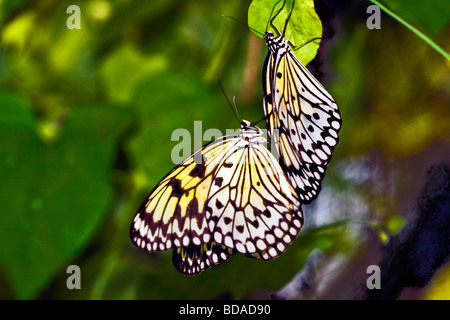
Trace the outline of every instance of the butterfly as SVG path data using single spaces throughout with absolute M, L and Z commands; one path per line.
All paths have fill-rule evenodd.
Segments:
M 243 119 L 240 129 L 240 134 L 224 136 L 206 144 L 178 165 L 161 180 L 138 209 L 130 229 L 130 238 L 137 247 L 149 252 L 153 252 L 173 249 L 172 261 L 175 267 L 179 272 L 189 275 L 197 274 L 209 267 L 224 262 L 237 252 L 253 258 L 267 260 L 280 256 L 296 237 L 303 224 L 303 215 L 299 197 L 285 175 L 277 160 L 268 149 L 261 129 Z
M 333 98 L 322 85 L 297 58 L 291 50 L 292 43 L 284 38 L 287 25 L 295 4 L 294 0 L 282 33 L 274 26 L 273 21 L 283 8 L 287 0 L 285 0 L 282 7 L 270 21 L 278 36 L 268 30 L 264 35 L 268 51 L 263 68 L 263 104 L 268 135 L 280 158 L 280 164 L 291 183 L 299 194 L 302 203 L 309 203 L 316 198 L 321 188 L 321 181 L 324 177 L 333 152 L 338 142 L 338 135 L 342 122 L 338 106 Z

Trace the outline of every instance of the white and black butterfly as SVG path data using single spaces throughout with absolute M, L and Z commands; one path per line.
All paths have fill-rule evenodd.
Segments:
M 196 274 L 213 265 L 221 263 L 237 252 L 259 259 L 268 260 L 281 255 L 296 237 L 303 224 L 303 216 L 299 198 L 276 159 L 266 147 L 266 141 L 259 128 L 244 120 L 241 124 L 240 135 L 224 136 L 205 145 L 177 166 L 164 178 L 158 184 L 140 207 L 131 225 L 130 236 L 133 243 L 138 247 L 149 252 L 173 249 L 173 262 L 177 270 L 188 275 Z M 198 164 L 194 159 L 201 159 Z
M 275 146 L 280 158 L 280 163 L 289 180 L 299 194 L 302 203 L 309 203 L 317 197 L 321 187 L 321 181 L 324 177 L 334 149 L 338 142 L 338 134 L 341 127 L 342 121 L 338 107 L 334 99 L 321 84 L 296 57 L 291 50 L 292 43 L 284 38 L 285 31 L 295 3 L 293 3 L 282 33 L 274 26 L 273 21 L 283 8 L 286 1 L 284 1 L 283 6 L 269 22 L 277 33 L 276 37 L 272 32 L 268 31 L 263 35 L 269 50 L 263 68 L 263 103 L 269 137 Z

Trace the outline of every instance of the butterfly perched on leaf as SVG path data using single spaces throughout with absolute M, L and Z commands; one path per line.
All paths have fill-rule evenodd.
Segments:
M 293 52 L 296 48 L 285 36 L 289 20 L 293 13 L 296 6 L 295 0 L 289 3 L 285 0 L 276 2 L 272 10 L 273 16 L 268 20 L 276 35 L 271 31 L 266 31 L 264 37 L 268 49 L 268 53 L 263 68 L 263 104 L 269 138 L 275 146 L 280 158 L 280 163 L 288 178 L 298 193 L 302 203 L 308 203 L 316 198 L 321 188 L 321 182 L 325 175 L 326 170 L 338 141 L 338 135 L 342 122 L 338 106 L 333 98 L 322 85 L 299 60 Z M 284 29 L 281 33 L 274 24 L 274 20 L 282 11 L 285 15 Z
M 238 252 L 253 258 L 268 260 L 281 255 L 296 237 L 303 224 L 303 216 L 298 196 L 283 172 L 277 160 L 266 147 L 266 141 L 259 128 L 244 120 L 241 124 L 240 134 L 225 136 L 206 144 L 173 169 L 167 176 L 160 181 L 140 207 L 131 225 L 130 238 L 137 247 L 149 252 L 153 252 L 173 249 L 173 264 L 179 272 L 190 275 L 196 274 L 207 268 L 225 261 Z

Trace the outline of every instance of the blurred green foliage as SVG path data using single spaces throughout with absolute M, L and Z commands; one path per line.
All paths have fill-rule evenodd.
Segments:
M 203 128 L 231 129 L 239 126 L 217 84 L 220 78 L 229 97 L 236 96 L 240 116 L 253 122 L 263 117 L 260 74 L 266 52 L 265 45 L 250 32 L 246 25 L 250 1 L 144 1 L 118 0 L 60 1 L 2 0 L 0 4 L 1 43 L 0 52 L 0 273 L 0 298 L 113 299 L 154 298 L 165 299 L 250 298 L 255 289 L 278 290 L 300 270 L 309 252 L 315 248 L 353 252 L 355 244 L 349 240 L 349 220 L 305 229 L 283 256 L 268 263 L 238 256 L 193 278 L 181 275 L 172 266 L 171 251 L 148 255 L 134 247 L 127 236 L 135 211 L 155 184 L 172 168 L 171 150 L 179 142 L 171 140 L 171 133 L 179 127 L 193 132 L 193 121 L 201 120 Z M 412 181 L 422 182 L 414 170 L 404 171 L 393 194 L 373 194 L 342 174 L 345 163 L 359 157 L 369 157 L 374 150 L 380 151 L 391 163 L 411 159 L 438 141 L 448 147 L 450 125 L 448 64 L 435 52 L 403 27 L 383 16 L 382 30 L 368 30 L 357 10 L 340 11 L 333 41 L 327 44 L 323 66 L 327 76 L 320 79 L 339 103 L 343 119 L 340 141 L 323 185 L 347 200 L 364 192 L 363 198 L 373 205 L 366 218 L 387 225 L 387 231 L 396 232 L 403 226 L 400 209 L 399 190 Z M 428 15 L 421 15 L 418 1 L 409 1 L 410 7 L 397 9 L 426 30 L 441 44 L 448 44 L 448 17 L 440 4 L 427 7 Z M 66 286 L 66 267 L 72 264 L 80 265 L 82 272 L 82 290 L 69 291 Z M 320 36 L 321 26 L 315 17 L 307 23 L 301 13 L 293 12 L 292 21 L 308 35 Z M 68 30 L 66 8 L 74 3 L 81 8 L 81 29 Z M 347 217 L 349 207 L 326 208 L 330 216 Z M 426 159 L 438 159 L 448 151 L 440 150 Z M 244 23 L 238 23 L 221 15 L 231 16 Z M 312 27 L 307 33 L 301 28 Z
M 131 117 L 120 109 L 110 108 L 109 112 L 105 113 L 102 106 L 91 106 L 74 110 L 71 114 L 60 137 L 54 143 L 46 143 L 35 133 L 33 116 L 21 98 L 4 92 L 0 99 L 1 107 L 0 116 L 6 122 L 0 129 L 1 140 L 0 153 L 3 156 L 0 169 L 2 180 L 0 187 L 0 197 L 3 208 L 2 222 L 0 226 L 0 240 L 3 245 L 0 261 L 7 270 L 20 298 L 26 298 L 38 288 L 46 284 L 51 276 L 69 259 L 87 246 L 111 202 L 113 191 L 110 184 L 110 169 L 114 161 L 114 150 L 119 136 L 130 123 Z
M 393 10 L 401 14 L 402 18 L 421 27 L 426 33 L 432 37 L 436 37 L 441 30 L 447 26 L 450 20 L 450 2 L 435 0 L 427 1 L 426 5 L 425 5 L 419 1 L 397 0 L 384 0 L 382 4 L 388 5 Z

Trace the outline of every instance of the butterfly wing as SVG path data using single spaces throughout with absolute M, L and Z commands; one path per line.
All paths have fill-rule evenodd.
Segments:
M 213 240 L 248 256 L 266 260 L 274 258 L 282 254 L 290 243 L 294 240 L 303 224 L 303 216 L 299 199 L 294 189 L 288 181 L 276 159 L 264 145 L 256 143 L 250 143 L 243 138 L 240 143 L 234 146 L 233 150 L 226 158 L 224 164 L 219 167 L 214 178 L 222 183 L 211 186 L 209 201 L 206 206 L 206 214 Z
M 233 136 L 226 136 L 218 139 L 204 146 L 172 170 L 154 189 L 140 207 L 133 221 L 130 231 L 130 237 L 133 243 L 138 247 L 149 252 L 161 251 L 175 248 L 174 253 L 174 263 L 177 269 L 189 274 L 194 274 L 214 264 L 219 263 L 229 258 L 229 251 L 224 248 L 213 243 L 205 218 L 205 202 L 208 197 L 208 193 L 214 181 L 214 173 L 227 151 L 235 145 L 240 139 Z M 198 157 L 202 161 L 195 161 Z
M 207 243 L 197 246 L 192 246 L 176 248 L 173 251 L 173 264 L 178 271 L 184 274 L 191 275 L 195 275 L 212 266 L 224 262 L 234 255 L 236 251 L 223 245 L 218 245 L 215 241 Z
M 269 137 L 275 145 L 280 158 L 280 163 L 300 197 L 302 203 L 309 203 L 315 198 L 320 190 L 322 180 L 334 149 L 338 141 L 338 135 L 342 122 L 337 104 L 326 90 L 289 50 L 281 48 L 274 52 L 270 51 L 265 61 L 263 74 L 264 102 L 264 108 Z

